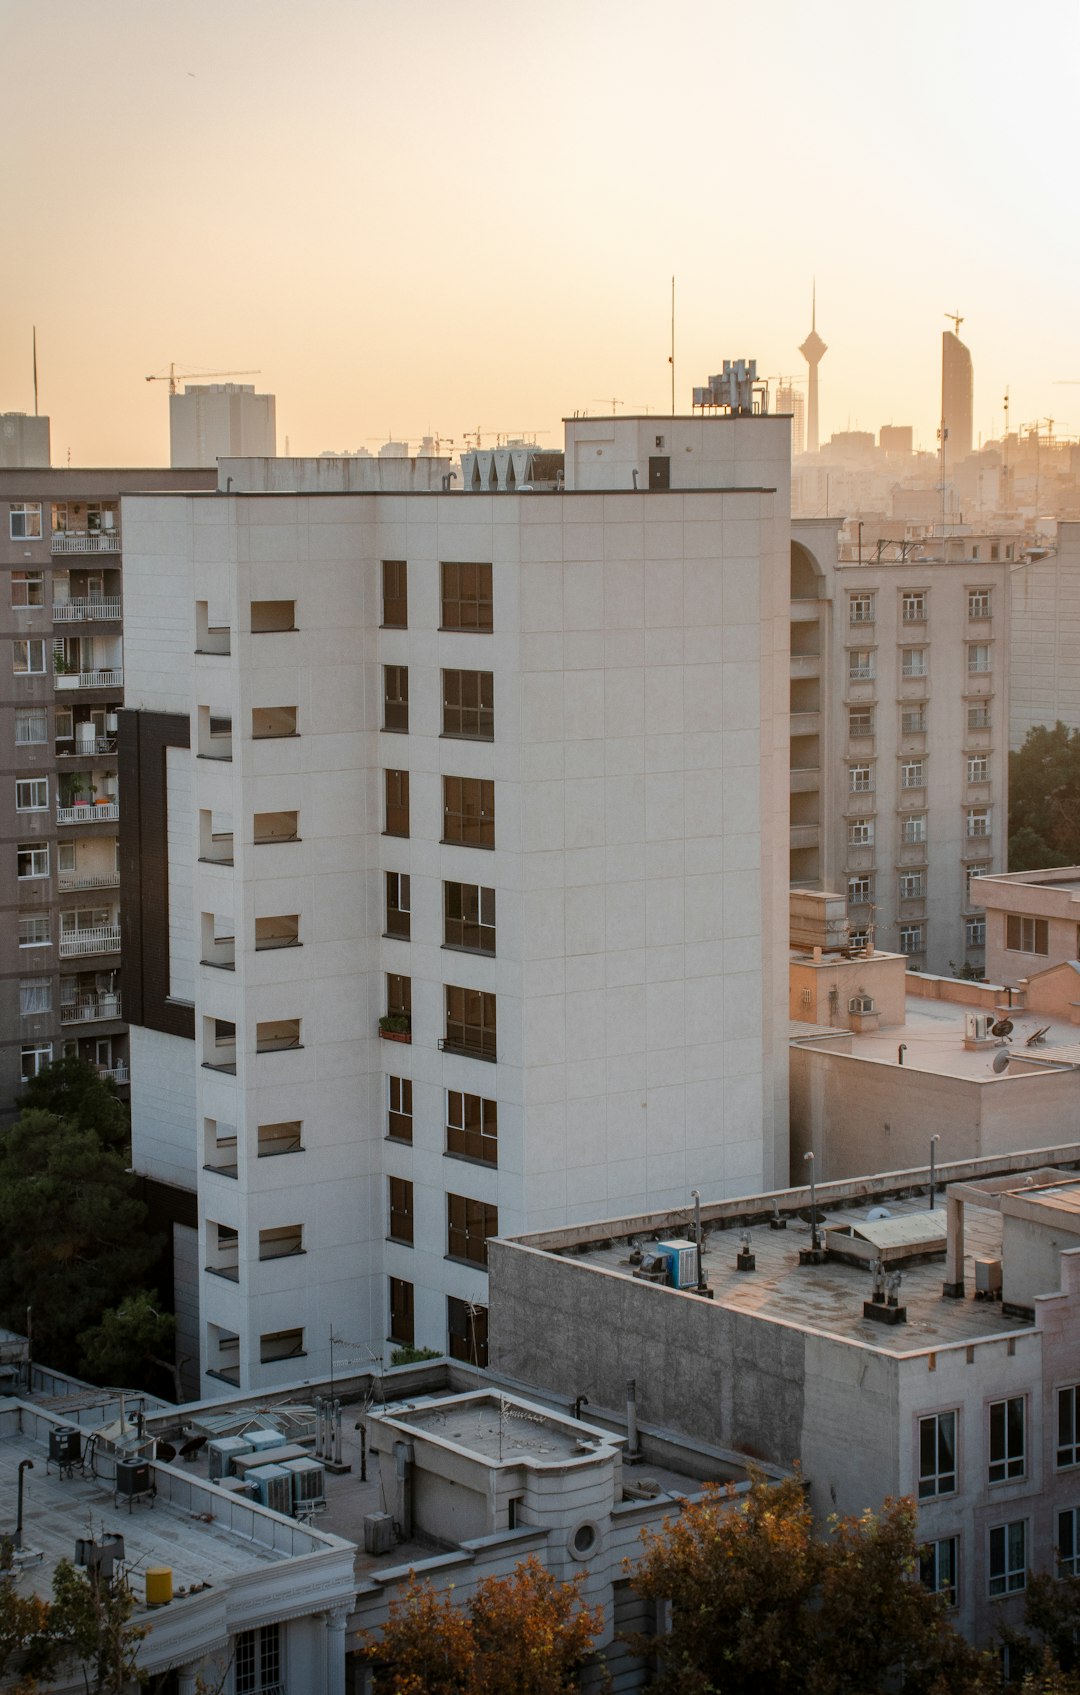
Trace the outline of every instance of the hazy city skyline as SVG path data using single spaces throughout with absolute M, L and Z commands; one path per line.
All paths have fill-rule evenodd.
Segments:
M 10 158 L 0 191 L 10 255 L 0 336 L 0 409 L 32 410 L 31 325 L 38 329 L 41 410 L 52 415 L 55 464 L 168 463 L 168 386 L 143 380 L 173 362 L 198 371 L 258 372 L 242 379 L 278 396 L 278 450 L 306 454 L 434 434 L 528 432 L 555 446 L 564 412 L 670 409 L 670 277 L 677 276 L 676 409 L 725 357 L 755 356 L 763 376 L 804 380 L 812 278 L 817 277 L 818 329 L 830 347 L 821 376 L 821 433 L 910 422 L 919 446 L 935 446 L 942 328 L 956 309 L 975 365 L 975 440 L 1000 431 L 1006 384 L 1014 428 L 1054 416 L 1056 433 L 1080 433 L 1080 391 L 1054 384 L 1080 377 L 1080 337 L 1071 300 L 1080 242 L 1063 190 L 1079 23 L 1075 6 L 1054 0 L 1020 13 L 1002 4 L 889 5 L 872 12 L 840 0 L 810 12 L 781 0 L 746 6 L 678 0 L 662 17 L 636 0 L 556 0 L 527 24 L 482 11 L 321 0 L 300 9 L 279 0 L 218 4 L 0 0 Z

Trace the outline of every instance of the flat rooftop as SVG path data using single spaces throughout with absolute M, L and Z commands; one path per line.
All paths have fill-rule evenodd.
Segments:
M 898 1051 L 901 1042 L 906 1047 L 902 1062 L 907 1068 L 987 1081 L 999 1081 L 992 1064 L 1000 1049 L 996 1043 L 969 1049 L 964 1046 L 965 1014 L 972 1011 L 987 1012 L 985 1007 L 907 996 L 905 1023 L 859 1033 L 792 1022 L 792 1040 L 810 1043 L 819 1038 L 849 1035 L 851 1055 L 896 1066 L 899 1062 Z M 999 1016 L 1010 1019 L 1013 1026 L 1007 1045 L 1011 1058 L 1008 1071 L 1002 1074 L 1002 1080 L 1080 1063 L 1080 1028 L 1066 1021 L 1049 1019 L 1045 1014 L 1006 1008 L 1003 990 Z M 1044 1030 L 1043 1038 L 1029 1048 L 1026 1043 Z
M 600 1446 L 614 1447 L 622 1444 L 619 1439 L 579 1421 L 551 1414 L 537 1404 L 507 1395 L 484 1394 L 477 1396 L 454 1397 L 415 1409 L 404 1409 L 391 1415 L 396 1424 L 489 1463 L 511 1464 L 526 1460 L 542 1463 L 562 1463 L 596 1454 L 591 1445 L 601 1438 Z
M 808 1209 L 801 1210 L 779 1231 L 767 1223 L 752 1225 L 746 1232 L 757 1269 L 739 1273 L 735 1263 L 744 1231 L 738 1227 L 712 1231 L 703 1254 L 704 1275 L 717 1305 L 790 1323 L 897 1354 L 1031 1328 L 1026 1321 L 1004 1317 L 1000 1303 L 947 1299 L 942 1294 L 946 1263 L 943 1251 L 920 1264 L 903 1264 L 899 1300 L 908 1310 L 908 1323 L 892 1327 L 863 1318 L 863 1302 L 871 1296 L 871 1278 L 864 1268 L 832 1259 L 821 1265 L 799 1265 L 799 1250 L 810 1247 L 811 1231 Z M 974 1288 L 974 1259 L 1001 1257 L 1002 1221 L 998 1211 L 969 1204 L 965 1210 L 965 1280 Z M 610 1240 L 604 1245 L 584 1245 L 574 1250 L 575 1261 L 629 1277 L 633 1275 L 629 1240 Z M 819 1206 L 819 1230 L 865 1224 L 878 1205 L 858 1204 Z M 912 1217 L 929 1211 L 926 1191 L 904 1198 L 889 1198 L 885 1209 L 894 1218 Z M 938 1195 L 937 1208 L 944 1212 L 944 1195 Z M 649 1237 L 636 1238 L 648 1252 Z M 686 1299 L 700 1298 L 684 1291 Z

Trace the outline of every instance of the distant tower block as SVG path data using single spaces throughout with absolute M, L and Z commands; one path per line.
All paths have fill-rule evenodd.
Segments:
M 954 331 L 944 331 L 942 338 L 942 379 L 941 416 L 946 435 L 949 462 L 954 465 L 973 451 L 973 369 L 970 351 Z M 953 316 L 958 328 L 963 319 Z
M 790 413 L 792 417 L 792 456 L 801 455 L 805 450 L 805 424 L 806 396 L 791 383 L 782 379 L 775 391 L 774 409 L 776 413 Z
M 827 350 L 827 346 L 816 331 L 816 287 L 815 283 L 812 300 L 812 326 L 811 331 L 799 350 L 807 361 L 809 369 L 806 421 L 806 452 L 812 454 L 817 453 L 819 446 L 819 400 L 818 367 Z

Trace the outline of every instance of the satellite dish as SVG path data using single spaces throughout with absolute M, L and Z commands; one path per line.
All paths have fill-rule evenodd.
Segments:
M 1002 1048 L 996 1052 L 993 1061 L 993 1070 L 996 1074 L 1000 1074 L 1007 1070 L 1011 1057 L 1007 1049 Z
M 1006 1038 L 1010 1036 L 1014 1027 L 1013 1023 L 1009 1018 L 1004 1017 L 991 1026 L 991 1032 L 995 1037 Z
M 891 1218 L 892 1216 L 891 1210 L 883 1206 L 876 1206 L 870 1210 L 867 1216 L 869 1221 L 879 1221 Z

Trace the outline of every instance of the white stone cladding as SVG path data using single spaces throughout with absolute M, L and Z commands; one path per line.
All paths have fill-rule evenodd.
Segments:
M 331 1332 L 351 1350 L 382 1352 L 388 1332 L 387 1277 L 413 1285 L 417 1345 L 447 1346 L 447 1298 L 484 1306 L 486 1272 L 447 1255 L 447 1194 L 497 1206 L 500 1233 L 690 1202 L 690 1189 L 728 1197 L 787 1180 L 788 420 L 679 420 L 718 448 L 710 475 L 739 460 L 737 487 L 559 494 L 237 494 L 125 502 L 127 595 L 148 614 L 130 621 L 129 705 L 191 715 L 193 928 L 205 960 L 208 915 L 235 938 L 233 962 L 196 965 L 194 1070 L 201 1265 L 201 1314 L 204 1371 L 227 1358 L 226 1380 L 253 1389 L 328 1369 Z M 493 563 L 494 633 L 441 631 L 441 562 Z M 442 1051 L 445 984 L 495 993 L 498 1063 Z M 443 947 L 443 880 L 496 889 L 497 957 Z M 443 775 L 495 781 L 495 850 L 443 844 Z M 493 673 L 495 739 L 464 740 L 442 734 L 442 668 Z M 446 1090 L 498 1102 L 498 1167 L 446 1155 Z M 412 1041 L 378 1039 L 387 972 L 412 979 Z M 408 629 L 380 629 L 381 560 L 408 561 Z M 381 730 L 383 665 L 409 667 L 409 734 Z M 410 772 L 410 837 L 383 835 L 384 770 Z M 411 940 L 384 936 L 385 872 L 411 877 Z M 413 1083 L 413 1144 L 387 1140 L 387 1076 Z M 413 1246 L 386 1240 L 388 1178 L 412 1183 Z M 301 1123 L 303 1153 L 259 1159 L 259 1125 Z M 296 915 L 301 946 L 255 951 L 256 919 Z M 253 740 L 253 709 L 296 706 L 297 736 Z M 252 634 L 251 603 L 295 601 L 295 630 Z M 166 662 L 155 664 L 150 573 L 167 578 Z M 255 815 L 296 812 L 299 840 L 255 843 Z M 302 1225 L 303 1253 L 260 1260 L 259 1233 Z M 197 653 L 200 602 L 230 630 L 230 653 Z M 257 1027 L 299 1019 L 299 1046 L 257 1054 Z M 302 1331 L 304 1359 L 261 1360 L 260 1337 Z M 231 759 L 200 757 L 200 728 L 231 720 Z M 236 1129 L 235 1175 L 207 1168 L 202 1151 Z M 233 834 L 232 863 L 206 863 L 208 822 Z M 213 1020 L 236 1026 L 235 1073 L 221 1070 Z M 743 428 L 759 449 L 756 462 L 738 447 Z M 238 1234 L 222 1259 L 217 1226 Z

